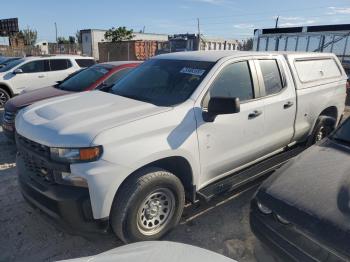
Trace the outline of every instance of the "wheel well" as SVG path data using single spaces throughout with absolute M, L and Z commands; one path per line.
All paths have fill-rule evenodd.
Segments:
M 7 85 L 1 84 L 0 83 L 0 88 L 4 89 L 10 96 L 10 97 L 14 97 L 12 96 L 14 95 L 12 91 Z
M 172 156 L 174 157 L 169 157 L 152 162 L 136 170 L 122 182 L 117 191 L 116 196 L 120 191 L 120 190 L 128 179 L 130 179 L 134 174 L 143 169 L 149 167 L 154 167 L 161 168 L 170 172 L 176 176 L 180 179 L 184 187 L 186 194 L 186 198 L 191 201 L 195 201 L 195 195 L 196 191 L 193 185 L 193 174 L 192 169 L 189 163 L 185 158 L 178 156 Z
M 320 115 L 332 117 L 336 120 L 337 120 L 338 115 L 337 108 L 334 106 L 330 106 L 332 107 L 329 107 L 323 110 L 320 114 Z

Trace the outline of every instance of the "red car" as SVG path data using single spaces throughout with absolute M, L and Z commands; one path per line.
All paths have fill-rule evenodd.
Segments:
M 102 90 L 106 90 L 111 87 L 114 83 L 132 69 L 139 65 L 141 61 L 121 61 L 119 62 L 112 62 L 97 64 L 90 67 L 74 73 L 61 82 L 58 82 L 57 85 L 34 90 L 23 93 L 7 101 L 3 118 L 2 128 L 6 136 L 12 139 L 14 138 L 15 128 L 14 120 L 16 115 L 19 110 L 36 102 L 49 98 L 71 94 L 77 92 L 88 91 L 97 89 Z

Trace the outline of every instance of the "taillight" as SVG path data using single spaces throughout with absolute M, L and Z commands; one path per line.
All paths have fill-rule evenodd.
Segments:
M 350 80 L 347 80 L 346 85 L 346 89 L 350 89 Z

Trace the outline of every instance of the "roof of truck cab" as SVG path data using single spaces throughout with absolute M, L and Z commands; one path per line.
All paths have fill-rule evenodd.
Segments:
M 220 50 L 215 51 L 194 51 L 178 52 L 166 54 L 159 55 L 153 58 L 155 59 L 159 59 L 182 60 L 187 60 L 200 61 L 215 62 L 223 58 L 228 57 L 234 58 L 239 57 L 253 56 L 262 55 L 282 55 L 289 56 L 293 55 L 307 57 L 334 56 L 334 54 L 328 53 L 301 52 L 278 52 L 274 51 L 268 52 L 246 51 L 242 51 Z

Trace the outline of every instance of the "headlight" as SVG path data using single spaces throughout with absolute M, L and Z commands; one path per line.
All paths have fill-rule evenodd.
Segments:
M 259 209 L 262 213 L 267 215 L 272 213 L 272 211 L 267 207 L 262 204 L 258 201 L 257 200 L 257 205 Z
M 52 160 L 60 162 L 76 163 L 79 162 L 87 162 L 96 161 L 102 154 L 102 147 L 100 146 L 95 146 L 97 147 L 77 148 L 50 148 L 50 156 Z

